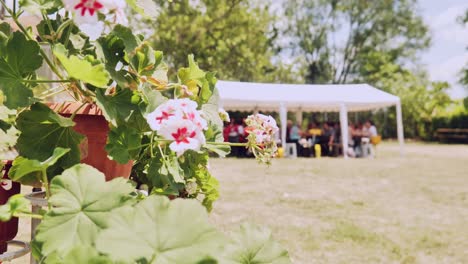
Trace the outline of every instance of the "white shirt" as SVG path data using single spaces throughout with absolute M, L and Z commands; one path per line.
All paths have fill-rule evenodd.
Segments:
M 377 136 L 378 135 L 376 127 L 373 125 L 369 128 L 369 129 L 368 131 L 371 137 Z

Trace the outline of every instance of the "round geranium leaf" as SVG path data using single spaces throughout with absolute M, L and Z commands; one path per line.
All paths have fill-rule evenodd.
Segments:
M 230 243 L 227 244 L 223 252 L 224 263 L 231 264 L 269 263 L 274 264 L 290 264 L 291 262 L 287 251 L 283 249 L 279 243 L 275 242 L 272 238 L 271 232 L 267 229 L 249 224 L 243 224 L 238 231 L 231 235 L 232 239 Z
M 96 169 L 88 165 L 82 164 L 78 164 L 64 171 L 62 175 L 55 177 L 51 182 L 50 188 L 52 196 L 48 202 L 52 205 L 52 209 L 45 216 L 42 222 L 37 229 L 36 239 L 41 245 L 41 251 L 44 256 L 54 253 L 62 255 L 66 254 L 75 247 L 80 245 L 87 246 L 92 246 L 99 231 L 106 227 L 107 220 L 110 216 L 112 210 L 133 202 L 131 194 L 134 190 L 131 184 L 126 180 L 122 178 L 117 178 L 109 182 L 105 182 L 105 176 Z
M 172 201 L 162 196 L 151 196 L 133 207 L 125 207 L 114 211 L 109 221 L 109 227 L 100 233 L 96 241 L 97 250 L 108 255 L 112 260 L 132 263 L 143 258 L 149 263 L 158 264 L 167 264 L 171 263 L 186 264 L 199 263 L 218 252 L 220 243 L 225 239 L 220 233 L 209 224 L 206 210 L 196 201 L 177 199 Z

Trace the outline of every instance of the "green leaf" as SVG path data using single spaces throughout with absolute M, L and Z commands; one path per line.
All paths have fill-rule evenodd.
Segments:
M 150 0 L 126 0 L 127 3 L 132 9 L 140 14 L 146 18 L 151 19 L 155 19 L 159 13 L 158 10 L 157 6 L 154 1 Z
M 110 157 L 110 158 L 122 164 L 126 164 L 131 160 L 135 159 L 139 152 L 141 148 L 141 142 L 142 138 L 140 133 L 135 129 L 131 127 L 127 126 L 121 126 L 116 128 L 112 128 L 109 132 L 107 146 L 106 144 L 105 149 Z
M 154 73 L 157 65 L 156 64 L 157 54 L 150 45 L 146 42 L 145 42 L 135 48 L 135 49 L 131 56 L 130 63 L 132 67 L 139 75 L 150 76 Z
M 8 41 L 8 40 L 11 34 L 11 29 L 10 25 L 6 22 L 2 22 L 4 23 L 0 23 L 0 54 L 4 54 L 8 51 L 6 49 Z
M 229 154 L 231 150 L 230 146 L 224 145 L 219 145 L 207 143 L 204 147 L 205 148 L 210 151 L 215 153 L 219 156 L 221 157 L 225 157 Z
M 15 109 L 21 107 L 26 107 L 30 104 L 31 100 L 29 99 L 33 98 L 33 94 L 32 90 L 27 87 L 23 84 L 19 82 L 12 82 L 8 84 L 0 84 L 0 88 L 4 95 L 4 102 L 5 106 L 10 107 L 8 108 Z M 0 69 L 2 66 L 2 61 L 0 58 Z M 0 75 L 2 74 L 0 71 Z
M 185 181 L 182 174 L 183 172 L 180 166 L 177 156 L 173 155 L 173 156 L 168 157 L 167 162 L 164 163 L 165 168 L 167 169 L 168 175 L 169 175 L 173 178 L 174 182 L 179 183 L 184 183 Z
M 42 162 L 35 160 L 31 160 L 20 156 L 15 159 L 11 168 L 9 172 L 9 178 L 15 181 L 19 182 L 24 185 L 33 185 L 37 183 L 42 181 L 42 171 L 46 170 L 51 166 L 55 164 L 60 158 L 71 150 L 58 147 L 53 152 L 52 156 Z
M 208 153 L 199 153 L 191 151 L 184 154 L 184 162 L 180 165 L 183 169 L 186 178 L 195 178 L 199 190 L 204 196 L 202 203 L 207 209 L 208 211 L 212 211 L 213 204 L 219 197 L 219 183 L 216 178 L 211 175 L 207 167 L 208 165 Z
M 225 261 L 222 263 L 231 264 L 269 263 L 274 264 L 288 264 L 292 263 L 288 255 L 288 252 L 281 247 L 278 243 L 273 240 L 271 232 L 267 229 L 249 224 L 243 224 L 237 232 L 231 235 L 232 239 L 225 247 L 222 254 Z
M 63 44 L 67 52 L 68 55 L 77 55 L 75 54 L 87 55 L 94 54 L 94 47 L 91 43 L 88 36 L 84 33 L 80 31 L 79 27 L 75 24 L 73 20 L 63 17 L 59 14 L 54 14 L 55 18 L 53 19 L 43 20 L 36 26 L 38 33 L 41 37 L 43 41 L 47 41 L 54 46 L 59 43 Z M 57 0 L 59 5 L 61 4 L 59 0 Z M 38 0 L 41 1 L 50 1 L 48 0 Z
M 199 102 L 201 104 L 203 104 L 209 101 L 212 97 L 215 90 L 215 85 L 217 81 L 216 76 L 215 78 L 215 73 L 208 72 L 207 74 L 206 72 L 206 77 L 203 81 L 201 86 Z M 218 100 L 220 99 L 215 99 Z
M 189 66 L 188 68 L 181 68 L 178 73 L 178 76 L 182 82 L 186 83 L 184 82 L 191 80 L 197 80 L 205 78 L 205 72 L 199 68 L 194 59 L 194 58 L 193 54 L 192 54 L 188 56 Z
M 10 197 L 6 204 L 0 206 L 0 221 L 5 222 L 10 220 L 15 214 L 22 213 L 31 213 L 31 205 L 29 200 L 25 198 L 22 194 L 17 194 Z
M 130 28 L 117 24 L 111 32 L 110 35 L 115 36 L 116 36 L 122 40 L 124 44 L 125 48 L 125 52 L 127 56 L 130 56 L 138 46 L 139 46 L 141 41 L 135 36 Z
M 70 77 L 80 80 L 84 82 L 100 88 L 106 88 L 108 83 L 110 79 L 110 75 L 105 68 L 103 63 L 96 59 L 91 56 L 87 56 L 84 58 L 80 58 L 74 55 L 68 56 L 68 52 L 62 44 L 59 44 L 54 47 L 53 52 L 56 57 L 60 61 Z
M 45 257 L 54 252 L 60 255 L 65 255 L 77 246 L 92 246 L 99 232 L 107 226 L 107 221 L 111 214 L 111 210 L 121 207 L 130 203 L 132 198 L 130 194 L 134 189 L 132 185 L 126 180 L 122 178 L 117 178 L 109 182 L 105 182 L 105 176 L 96 169 L 88 165 L 82 164 L 78 164 L 64 171 L 62 175 L 55 177 L 51 182 L 50 189 L 52 195 L 49 202 L 53 208 L 47 213 L 41 223 L 38 227 L 35 239 L 41 246 L 41 252 Z
M 109 219 L 109 227 L 100 233 L 96 242 L 96 248 L 114 260 L 126 263 L 133 263 L 142 258 L 152 264 L 167 264 L 171 263 L 186 264 L 196 263 L 205 259 L 218 250 L 219 244 L 224 238 L 210 225 L 206 211 L 197 201 L 177 199 L 170 202 L 168 198 L 161 196 L 151 196 L 132 207 L 126 207 L 116 210 Z
M 76 246 L 62 258 L 59 254 L 54 254 L 48 257 L 45 263 L 48 264 L 61 264 L 65 263 L 70 264 L 111 264 L 113 263 L 110 259 L 105 256 L 100 256 L 96 249 L 94 247 L 86 246 Z
M 48 10 L 55 11 L 60 7 L 62 6 L 62 4 L 60 0 L 20 0 L 20 1 L 19 5 L 31 14 L 40 13 L 42 10 L 47 12 Z
M 125 47 L 124 42 L 119 37 L 114 35 L 109 34 L 99 38 L 96 42 L 96 53 L 98 58 L 105 64 L 106 70 L 110 73 L 112 80 L 116 81 L 118 85 L 124 88 L 129 87 L 133 81 L 128 71 L 121 69 L 115 69 L 120 61 L 122 65 L 126 64 L 124 51 Z
M 105 95 L 105 92 L 102 90 L 96 90 L 96 102 L 100 109 L 102 110 L 106 120 L 110 122 L 113 126 L 117 126 L 127 124 L 130 119 L 132 115 L 140 115 L 138 105 L 133 103 L 132 100 L 133 93 L 130 89 L 126 89 L 117 90 L 113 95 Z
M 14 32 L 11 39 L 9 41 L 7 47 L 7 52 L 6 56 L 10 67 L 17 73 L 22 75 L 31 73 L 39 68 L 42 64 L 42 58 L 39 53 L 39 45 L 34 41 L 30 40 L 26 40 L 26 37 L 22 33 L 18 32 Z
M 45 160 L 53 154 L 54 149 L 58 147 L 71 149 L 70 151 L 57 162 L 53 167 L 60 169 L 66 169 L 80 162 L 80 155 L 79 144 L 85 137 L 73 130 L 75 124 L 71 119 L 60 116 L 45 105 L 40 103 L 35 103 L 30 109 L 19 114 L 17 121 L 17 128 L 21 133 L 17 141 L 17 148 L 20 155 L 28 159 L 35 160 Z
M 217 90 L 218 89 L 214 89 L 213 93 L 209 100 L 206 103 L 202 105 L 202 109 L 203 113 L 205 119 L 210 121 L 215 127 L 216 125 L 216 130 L 222 131 L 223 129 L 223 122 L 219 115 L 219 94 Z
M 0 160 L 10 160 L 14 159 L 17 154 L 15 150 L 15 146 L 19 135 L 18 131 L 14 126 L 10 126 L 5 132 L 3 129 L 0 129 Z
M 144 85 L 141 89 L 141 91 L 145 97 L 145 99 L 146 105 L 143 105 L 142 113 L 148 114 L 154 111 L 158 106 L 162 104 L 168 100 L 168 98 L 164 97 L 159 91 L 153 90 L 149 87 Z
M 3 93 L 4 97 L 4 104 L 9 108 L 14 109 L 28 106 L 33 95 L 32 91 L 21 82 L 24 79 L 28 79 L 34 76 L 34 71 L 38 69 L 42 64 L 42 58 L 39 54 L 39 46 L 36 41 L 27 40 L 23 34 L 19 32 L 14 32 L 9 39 L 4 52 L 0 53 L 0 89 Z
M 146 177 L 148 185 L 152 188 L 152 193 L 155 193 L 165 195 L 174 195 L 178 196 L 180 190 L 184 186 L 176 183 L 169 173 L 166 167 L 164 160 L 160 155 L 160 152 L 155 152 L 156 157 L 152 158 L 148 161 L 148 167 L 146 171 Z

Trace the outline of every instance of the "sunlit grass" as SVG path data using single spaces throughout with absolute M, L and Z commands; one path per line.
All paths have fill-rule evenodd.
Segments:
M 333 158 L 309 159 L 301 158 L 276 160 L 269 169 L 258 165 L 252 160 L 218 159 L 212 162 L 213 173 L 221 180 L 221 199 L 215 206 L 212 218 L 222 229 L 229 230 L 241 222 L 247 221 L 269 226 L 277 237 L 290 252 L 296 263 L 468 263 L 468 166 L 468 146 L 413 143 L 406 146 L 406 157 L 400 158 L 397 144 L 385 143 L 378 148 L 378 158 L 371 160 L 348 160 Z
M 267 226 L 273 231 L 274 235 L 289 251 L 295 263 L 403 263 L 407 264 L 422 263 L 468 263 L 468 145 L 447 145 L 412 143 L 407 145 L 405 157 L 401 158 L 397 144 L 385 143 L 378 148 L 378 156 L 375 160 L 330 158 L 314 159 L 286 159 L 276 160 L 271 167 L 260 166 L 252 159 L 211 159 L 212 173 L 221 181 L 221 198 L 216 204 L 210 218 L 221 229 L 227 231 L 235 229 L 242 222 L 247 221 Z M 20 239 L 29 240 L 29 222 L 22 220 Z M 27 263 L 27 257 L 12 263 Z

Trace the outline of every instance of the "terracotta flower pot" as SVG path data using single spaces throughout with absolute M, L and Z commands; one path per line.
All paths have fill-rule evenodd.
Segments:
M 78 133 L 83 134 L 87 138 L 80 147 L 82 158 L 81 162 L 92 166 L 104 173 L 107 181 L 117 177 L 129 178 L 133 164 L 133 160 L 125 164 L 120 164 L 112 160 L 108 159 L 105 147 L 109 130 L 109 124 L 105 119 L 100 109 L 94 104 L 88 104 L 79 109 L 73 120 L 76 124 L 74 128 Z M 81 106 L 81 103 L 71 102 L 65 103 L 55 103 L 49 104 L 50 108 L 56 111 L 60 110 L 59 114 L 69 117 Z
M 1 254 L 7 251 L 7 242 L 13 239 L 16 235 L 18 231 L 18 218 L 13 218 L 7 222 L 0 222 L 0 254 Z M 20 184 L 18 183 L 9 181 L 7 185 L 0 187 L 0 205 L 5 204 L 11 196 L 15 195 L 20 193 Z M 4 167 L 4 172 L 2 176 L 3 180 L 8 178 L 8 172 L 11 166 L 11 162 L 8 162 Z

